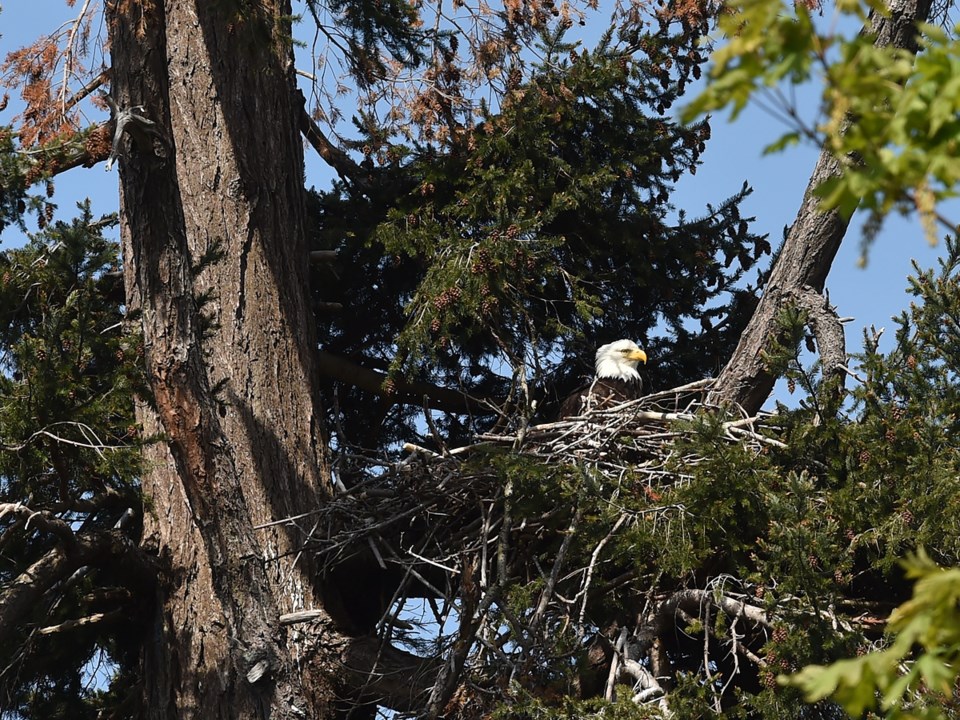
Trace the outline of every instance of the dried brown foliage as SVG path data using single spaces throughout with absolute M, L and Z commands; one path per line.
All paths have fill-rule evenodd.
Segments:
M 25 47 L 8 53 L 0 65 L 0 85 L 18 91 L 22 108 L 12 119 L 20 149 L 35 156 L 28 178 L 29 183 L 54 173 L 71 163 L 63 163 L 63 153 L 77 153 L 82 147 L 69 147 L 91 123 L 84 101 L 106 81 L 106 72 L 101 69 L 103 48 L 92 32 L 98 12 L 96 4 L 85 2 L 76 17 L 51 34 L 44 35 Z M 65 3 L 72 8 L 74 0 Z
M 302 75 L 311 78 L 310 97 L 313 116 L 334 129 L 342 118 L 336 108 L 342 95 L 353 92 L 350 85 L 356 83 L 362 90 L 355 95 L 359 108 L 384 137 L 395 136 L 402 140 L 422 141 L 448 147 L 468 138 L 465 129 L 473 126 L 480 114 L 480 99 L 496 107 L 533 57 L 535 41 L 542 30 L 585 24 L 587 13 L 598 8 L 596 0 L 505 0 L 501 5 L 480 1 L 456 0 L 451 4 L 417 2 L 410 26 L 422 34 L 425 62 L 419 66 L 384 53 L 348 52 L 349 39 L 331 22 L 315 13 L 313 17 L 319 32 L 310 50 L 312 67 Z
M 61 49 L 56 39 L 50 36 L 45 36 L 28 46 L 8 54 L 0 69 L 3 73 L 2 80 L 7 87 L 19 88 L 21 98 L 25 104 L 24 110 L 16 118 L 20 123 L 20 140 L 23 145 L 30 146 L 45 144 L 65 131 L 69 133 L 73 131 L 73 118 L 60 111 L 55 100 L 53 90 L 53 76 L 61 56 Z

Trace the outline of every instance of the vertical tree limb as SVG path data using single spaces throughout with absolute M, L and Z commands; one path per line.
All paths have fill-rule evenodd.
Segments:
M 790 293 L 790 297 L 797 307 L 804 311 L 809 326 L 815 338 L 817 347 L 821 360 L 823 378 L 826 382 L 826 392 L 828 396 L 824 398 L 830 408 L 828 414 L 833 414 L 839 406 L 846 377 L 846 360 L 845 339 L 843 326 L 835 310 L 830 304 L 828 298 L 808 286 L 804 286 Z

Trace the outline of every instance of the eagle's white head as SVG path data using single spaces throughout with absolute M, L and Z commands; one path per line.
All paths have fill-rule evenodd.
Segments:
M 637 370 L 638 361 L 646 363 L 647 355 L 634 341 L 623 339 L 600 346 L 597 351 L 595 361 L 596 377 L 601 378 L 610 378 L 633 381 L 641 379 Z

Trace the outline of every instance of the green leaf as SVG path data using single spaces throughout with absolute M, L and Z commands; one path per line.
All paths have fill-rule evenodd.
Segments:
M 774 142 L 766 146 L 763 150 L 764 155 L 774 154 L 782 151 L 788 147 L 796 145 L 800 142 L 801 136 L 799 131 L 786 133 Z
M 808 702 L 816 702 L 832 696 L 852 715 L 858 716 L 876 704 L 875 691 L 876 685 L 873 667 L 863 658 L 838 661 L 828 666 L 811 665 L 806 667 L 793 676 L 779 676 L 778 683 L 800 688 Z

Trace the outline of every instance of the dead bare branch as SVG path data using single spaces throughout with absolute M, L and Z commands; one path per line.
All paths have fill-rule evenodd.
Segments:
M 708 655 L 738 654 L 753 665 L 772 621 L 765 610 L 718 581 L 704 587 L 681 587 L 664 595 L 632 569 L 603 561 L 603 550 L 623 527 L 638 523 L 657 524 L 689 512 L 678 504 L 657 502 L 658 494 L 692 480 L 684 470 L 702 462 L 694 453 L 678 450 L 677 441 L 696 431 L 699 419 L 716 411 L 704 403 L 712 383 L 703 381 L 611 408 L 507 433 L 480 435 L 474 444 L 438 452 L 411 444 L 404 447 L 410 455 L 393 465 L 351 449 L 351 465 L 357 474 L 343 477 L 344 487 L 321 511 L 311 513 L 313 531 L 300 526 L 303 515 L 272 522 L 302 531 L 302 551 L 312 553 L 324 573 L 357 566 L 400 578 L 388 586 L 380 618 L 392 618 L 403 603 L 419 597 L 431 610 L 440 630 L 432 652 L 411 663 L 403 673 L 429 673 L 429 689 L 417 690 L 404 684 L 401 706 L 429 717 L 442 714 L 467 675 L 493 665 L 509 675 L 544 651 L 542 639 L 560 627 L 571 627 L 580 639 L 603 637 L 610 654 L 603 669 L 608 685 L 594 690 L 609 696 L 618 680 L 633 679 L 635 703 L 655 702 L 668 713 L 669 660 L 663 647 L 683 626 L 709 615 L 725 614 L 733 634 L 709 640 Z M 513 475 L 499 475 L 493 457 L 527 458 L 562 476 L 579 499 L 534 514 L 518 508 Z M 705 421 L 719 428 L 720 441 L 744 446 L 759 454 L 772 446 L 782 446 L 767 416 Z M 605 629 L 590 625 L 591 606 L 613 590 L 646 605 L 634 625 Z M 610 509 L 610 526 L 577 566 L 569 560 L 584 522 L 584 501 L 597 502 Z M 512 606 L 499 590 L 520 582 L 539 584 L 528 608 Z M 399 689 L 387 687 L 382 659 L 368 668 L 362 695 L 377 689 L 383 698 Z M 410 629 L 388 619 L 377 624 L 382 649 L 395 644 Z M 625 492 L 650 497 L 649 506 L 632 509 L 619 498 Z M 450 607 L 458 610 L 456 630 L 443 634 Z M 281 624 L 303 623 L 314 617 L 303 613 L 281 619 Z M 531 543 L 550 543 L 549 555 L 528 551 Z

